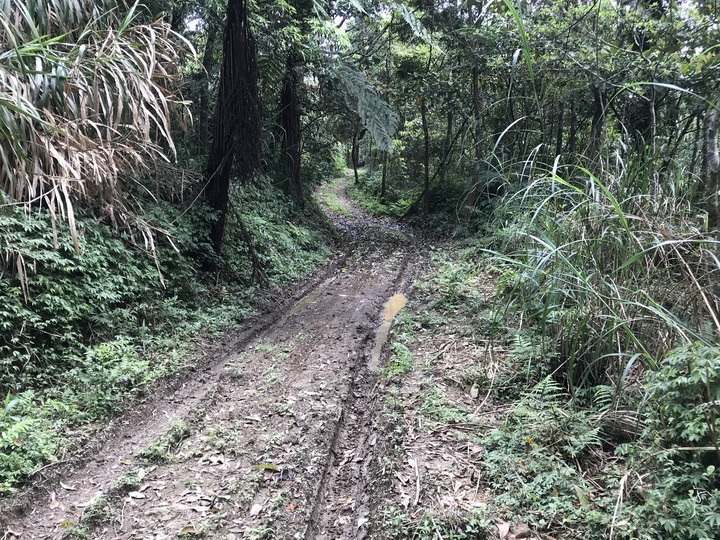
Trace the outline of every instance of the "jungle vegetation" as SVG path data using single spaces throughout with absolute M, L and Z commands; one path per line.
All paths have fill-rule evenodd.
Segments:
M 368 210 L 406 220 L 435 234 L 475 239 L 474 256 L 483 258 L 499 276 L 493 324 L 516 328 L 512 340 L 525 352 L 527 389 L 552 381 L 554 396 L 575 411 L 593 411 L 598 444 L 623 459 L 617 467 L 618 507 L 604 507 L 596 521 L 611 538 L 715 538 L 720 527 L 720 346 L 720 209 L 718 12 L 715 2 L 674 0 L 334 0 L 147 0 L 0 0 L 0 393 L 0 492 L 10 492 L 35 470 L 82 441 L 89 424 L 104 419 L 152 381 L 177 369 L 200 329 L 217 333 L 249 315 L 258 289 L 305 276 L 331 253 L 332 236 L 311 195 L 316 185 L 351 170 L 355 198 Z M 645 526 L 642 530 L 619 527 L 618 511 L 623 500 Z

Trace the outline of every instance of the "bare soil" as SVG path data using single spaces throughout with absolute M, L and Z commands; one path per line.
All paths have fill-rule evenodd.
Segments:
M 366 537 L 373 516 L 373 484 L 379 457 L 375 454 L 384 447 L 378 403 L 380 384 L 377 372 L 367 368 L 377 329 L 382 324 L 383 305 L 395 293 L 406 292 L 424 260 L 424 245 L 391 222 L 378 220 L 351 208 L 351 217 L 333 216 L 338 228 L 344 233 L 348 249 L 342 257 L 324 269 L 285 305 L 258 318 L 224 343 L 211 346 L 195 368 L 179 376 L 111 422 L 77 458 L 42 472 L 15 496 L 0 503 L 0 524 L 5 538 L 40 539 L 81 538 L 113 539 L 252 538 L 356 539 Z M 350 207 L 340 186 L 338 196 Z

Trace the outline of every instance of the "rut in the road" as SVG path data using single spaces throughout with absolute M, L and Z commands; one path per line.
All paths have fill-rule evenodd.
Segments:
M 198 388 L 205 394 L 190 411 L 180 411 L 185 420 L 173 428 L 181 434 L 171 442 L 158 436 L 155 446 L 131 448 L 126 455 L 98 455 L 95 461 L 47 492 L 55 491 L 55 502 L 39 501 L 27 514 L 9 524 L 14 531 L 23 531 L 23 538 L 64 538 L 70 530 L 83 531 L 87 538 L 120 539 L 162 539 L 202 533 L 210 538 L 356 538 L 367 513 L 362 496 L 368 449 L 372 447 L 372 420 L 374 376 L 367 368 L 368 355 L 384 301 L 404 286 L 411 250 L 392 241 L 368 243 L 273 326 L 229 358 L 218 381 L 199 381 Z M 174 416 L 171 409 L 156 414 Z
M 375 420 L 378 412 L 376 407 L 378 383 L 377 372 L 378 365 L 374 365 L 375 350 L 380 350 L 387 337 L 388 319 L 384 320 L 380 311 L 373 342 L 366 346 L 353 369 L 353 377 L 347 391 L 342 412 L 329 448 L 325 470 L 318 486 L 317 496 L 304 539 L 309 540 L 322 540 L 360 539 L 365 537 L 370 514 L 368 485 L 372 482 L 369 473 L 377 437 Z M 415 269 L 414 261 L 408 252 L 391 290 L 397 291 L 405 290 Z M 388 298 L 388 302 L 400 296 L 396 294 Z

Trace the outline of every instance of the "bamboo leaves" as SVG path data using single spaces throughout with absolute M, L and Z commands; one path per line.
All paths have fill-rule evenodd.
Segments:
M 130 220 L 122 195 L 124 177 L 130 172 L 143 169 L 147 160 L 166 159 L 164 148 L 172 155 L 174 151 L 170 126 L 170 110 L 179 103 L 174 90 L 179 37 L 162 20 L 142 25 L 136 4 L 121 18 L 118 3 L 57 0 L 5 0 L 0 2 L 0 42 L 7 51 L 0 58 L 0 191 L 12 202 L 28 205 L 42 204 L 68 221 L 75 246 L 79 248 L 74 222 L 73 205 L 82 200 L 100 207 L 115 207 L 114 214 L 127 224 Z

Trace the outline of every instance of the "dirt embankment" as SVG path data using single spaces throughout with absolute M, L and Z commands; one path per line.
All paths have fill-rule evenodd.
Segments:
M 391 223 L 379 221 L 353 210 L 350 216 L 334 216 L 350 247 L 337 265 L 328 267 L 299 299 L 253 323 L 237 334 L 228 349 L 209 353 L 195 371 L 112 422 L 104 438 L 74 463 L 66 464 L 44 479 L 41 474 L 15 497 L 0 503 L 0 523 L 6 538 L 38 539 L 81 538 L 123 539 L 218 538 L 259 538 L 352 539 L 365 537 L 370 513 L 368 487 L 377 439 L 377 373 L 368 367 L 386 300 L 405 290 L 423 257 L 418 243 Z M 348 204 L 342 192 L 337 195 Z

